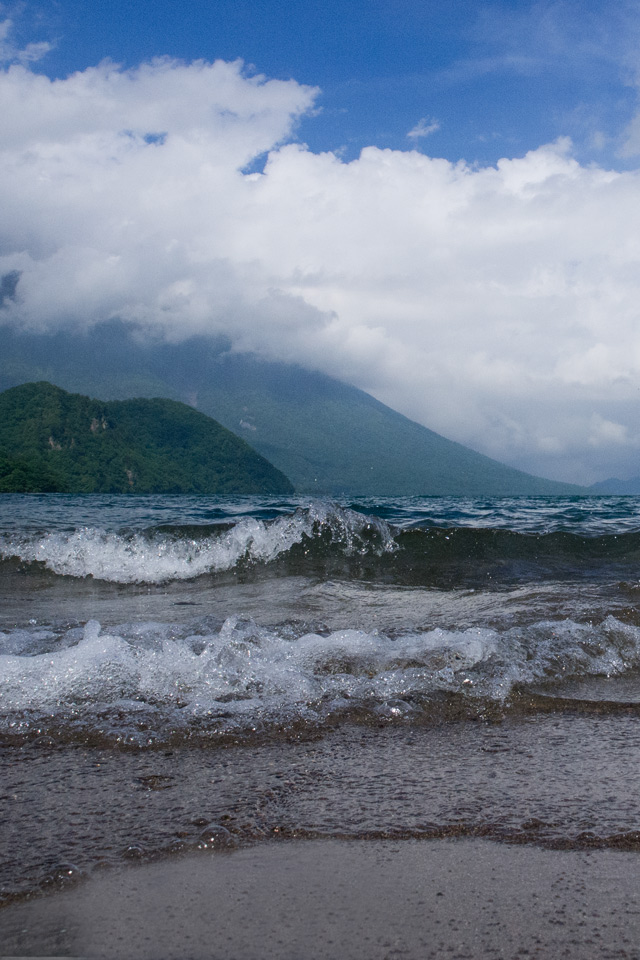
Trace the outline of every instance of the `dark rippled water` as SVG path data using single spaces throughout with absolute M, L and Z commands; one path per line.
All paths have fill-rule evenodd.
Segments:
M 0 497 L 0 818 L 5 856 L 0 876 L 4 899 L 67 881 L 102 864 L 154 856 L 195 846 L 228 846 L 274 836 L 487 836 L 505 842 L 531 842 L 563 847 L 608 846 L 640 849 L 640 498 L 371 499 L 334 503 L 256 498 L 5 496 Z

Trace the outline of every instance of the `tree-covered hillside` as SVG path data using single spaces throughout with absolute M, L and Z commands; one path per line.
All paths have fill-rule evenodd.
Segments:
M 138 336 L 128 325 L 113 320 L 82 333 L 26 334 L 1 328 L 0 389 L 29 380 L 47 379 L 67 389 L 115 399 L 137 396 L 165 396 L 191 404 L 243 438 L 287 476 L 299 493 L 354 496 L 401 496 L 450 495 L 473 496 L 587 494 L 584 488 L 539 478 L 507 466 L 417 424 L 358 389 L 324 375 L 289 364 L 265 361 L 230 351 L 228 342 L 198 336 L 176 344 Z
M 46 382 L 22 384 L 0 394 L 0 492 L 141 493 L 246 494 L 287 494 L 294 490 L 287 478 L 242 440 L 210 418 L 184 404 L 166 399 L 139 399 L 103 402 L 65 391 Z

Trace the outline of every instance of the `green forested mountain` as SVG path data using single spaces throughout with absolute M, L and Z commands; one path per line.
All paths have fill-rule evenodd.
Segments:
M 507 466 L 441 436 L 399 414 L 362 391 L 323 375 L 288 364 L 262 361 L 254 357 L 232 353 L 224 341 L 201 337 L 174 344 L 139 339 L 124 323 L 114 322 L 100 325 L 83 334 L 27 335 L 0 328 L 0 389 L 30 380 L 47 379 L 67 389 L 113 399 L 140 396 L 164 396 L 192 404 L 246 440 L 290 479 L 298 492 L 325 495 L 417 496 L 432 495 L 544 495 L 586 493 L 584 488 L 538 478 Z
M 0 492 L 140 493 L 257 494 L 286 494 L 294 490 L 285 476 L 239 438 L 212 419 L 186 405 L 167 399 L 138 399 L 107 403 L 67 392 L 45 381 L 13 387 L 0 394 Z

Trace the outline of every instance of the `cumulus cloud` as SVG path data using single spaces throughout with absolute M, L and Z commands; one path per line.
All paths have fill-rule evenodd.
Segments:
M 550 476 L 587 481 L 632 469 L 640 444 L 636 413 L 640 367 L 640 244 L 637 227 L 640 175 L 579 165 L 567 139 L 482 169 L 417 153 L 368 148 L 349 163 L 330 153 L 315 154 L 294 140 L 298 119 L 313 111 L 318 91 L 300 84 L 247 75 L 241 63 L 182 63 L 160 58 L 131 71 L 108 63 L 53 81 L 16 62 L 0 74 L 0 277 L 4 277 L 0 321 L 31 329 L 81 326 L 119 317 L 178 339 L 206 331 L 228 334 L 237 349 L 306 364 L 354 383 L 428 426 L 498 458 Z M 247 172 L 261 155 L 267 155 L 263 173 Z
M 0 187 L 4 215 L 0 224 L 0 273 L 21 273 L 12 313 L 17 321 L 33 328 L 96 322 L 115 316 L 165 326 L 172 336 L 182 336 L 215 322 L 217 315 L 233 313 L 245 285 L 250 288 L 258 267 L 236 253 L 242 245 L 237 235 L 252 201 L 252 179 L 240 173 L 247 164 L 291 135 L 298 117 L 312 106 L 316 91 L 297 84 L 244 75 L 241 62 L 181 64 L 163 58 L 128 72 L 108 63 L 54 82 L 17 65 L 0 75 L 0 109 L 5 121 L 0 141 L 0 165 L 6 180 Z

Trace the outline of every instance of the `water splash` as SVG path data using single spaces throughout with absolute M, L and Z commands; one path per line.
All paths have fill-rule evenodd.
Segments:
M 18 644 L 10 631 L 0 637 L 0 698 L 1 730 L 32 736 L 34 730 L 72 729 L 126 742 L 149 743 L 200 733 L 256 733 L 275 726 L 287 729 L 298 723 L 323 724 L 341 716 L 360 713 L 370 717 L 413 718 L 447 696 L 504 705 L 515 689 L 588 676 L 618 676 L 640 665 L 640 629 L 608 617 L 599 626 L 571 621 L 543 622 L 502 632 L 482 627 L 455 631 L 438 629 L 391 638 L 381 633 L 349 629 L 323 634 L 269 628 L 233 617 L 216 627 L 208 619 L 188 624 L 123 624 L 104 633 L 97 621 L 88 621 L 79 638 L 77 629 L 48 636 L 34 629 L 32 645 L 26 644 L 24 629 Z
M 0 536 L 0 557 L 4 559 L 16 558 L 25 564 L 38 563 L 59 576 L 87 577 L 119 583 L 157 583 L 195 578 L 202 575 L 230 570 L 242 561 L 268 563 L 297 545 L 325 540 L 338 547 L 345 555 L 380 553 L 397 549 L 391 531 L 385 522 L 364 516 L 354 511 L 319 503 L 291 515 L 268 522 L 253 518 L 244 519 L 222 532 L 204 536 L 184 536 L 179 532 L 109 532 L 95 527 L 85 527 L 69 532 L 50 532 L 42 535 Z

